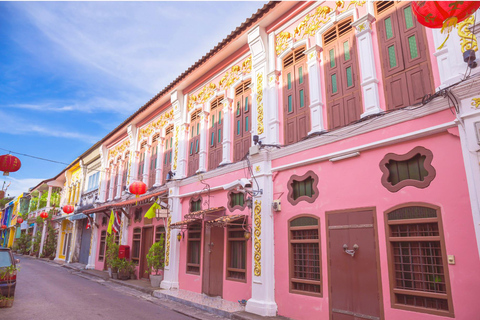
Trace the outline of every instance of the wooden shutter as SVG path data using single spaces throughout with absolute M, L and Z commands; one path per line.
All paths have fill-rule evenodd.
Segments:
M 244 157 L 248 151 L 251 144 L 251 133 L 250 133 L 252 126 L 251 108 L 252 104 L 251 90 L 249 87 L 252 81 L 248 80 L 238 86 L 235 91 L 234 110 L 234 123 L 233 127 L 234 133 L 234 161 L 239 161 L 244 158 Z
M 173 146 L 173 136 L 174 126 L 172 125 L 168 127 L 167 126 L 165 133 L 165 146 L 163 164 L 162 180 L 162 184 L 166 183 L 166 177 L 168 173 L 171 169 L 172 158 Z
M 376 2 L 376 9 L 378 17 L 376 23 L 379 36 L 379 45 L 387 108 L 389 110 L 415 104 L 422 101 L 423 96 L 434 91 L 428 52 L 426 37 L 424 27 L 419 24 L 413 14 L 410 3 L 406 4 L 399 2 Z
M 191 116 L 189 137 L 188 150 L 187 149 L 188 155 L 188 171 L 187 176 L 191 176 L 195 174 L 199 167 L 199 158 L 200 144 L 201 118 L 200 113 L 203 111 L 200 109 L 193 112 Z
M 223 146 L 222 142 L 223 138 L 223 104 L 220 102 L 225 98 L 221 97 L 214 100 L 211 104 L 210 118 L 209 133 L 207 142 L 209 147 L 208 166 L 208 170 L 216 169 L 222 160 L 222 150 Z

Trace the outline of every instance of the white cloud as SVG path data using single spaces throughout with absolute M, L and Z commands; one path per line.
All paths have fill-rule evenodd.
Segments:
M 28 179 L 16 179 L 11 176 L 2 176 L 5 181 L 5 187 L 9 183 L 11 184 L 10 185 L 5 193 L 5 197 L 9 196 L 14 197 L 18 196 L 22 193 L 24 192 L 28 192 L 29 188 L 35 187 L 37 185 L 42 181 L 46 179 L 26 178 Z M 3 186 L 3 181 L 0 182 L 1 183 L 0 188 L 2 184 Z

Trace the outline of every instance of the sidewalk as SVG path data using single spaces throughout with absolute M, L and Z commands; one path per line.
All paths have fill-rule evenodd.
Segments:
M 288 320 L 289 318 L 280 316 L 272 317 L 264 317 L 249 313 L 244 310 L 245 308 L 238 303 L 224 300 L 218 297 L 210 297 L 206 295 L 184 290 L 166 290 L 152 287 L 149 281 L 145 280 L 118 280 L 110 278 L 107 271 L 103 271 L 91 269 L 85 269 L 85 265 L 78 263 L 73 263 L 67 264 L 62 261 L 51 260 L 47 259 L 39 259 L 47 262 L 57 264 L 65 268 L 88 275 L 142 292 L 162 300 L 167 300 L 174 304 L 179 304 L 180 308 L 179 312 L 196 319 L 209 319 L 202 316 L 200 309 L 214 315 L 226 318 L 238 320 Z M 34 259 L 36 258 L 28 256 L 22 256 Z

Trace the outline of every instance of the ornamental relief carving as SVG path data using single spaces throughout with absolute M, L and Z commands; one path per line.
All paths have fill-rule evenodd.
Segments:
M 255 200 L 254 207 L 254 226 L 255 224 L 254 233 L 254 276 L 261 276 L 261 237 L 260 239 L 261 233 L 261 201 Z
M 108 159 L 114 158 L 119 154 L 121 154 L 129 148 L 130 144 L 130 139 L 126 139 L 120 144 L 116 146 L 108 151 Z
M 170 244 L 170 239 L 171 227 L 170 229 L 171 221 L 171 217 L 169 214 L 167 221 L 167 229 L 166 242 L 166 246 L 165 251 L 166 249 L 165 256 L 165 266 L 169 266 L 169 262 Z
M 263 109 L 263 75 L 264 74 L 260 73 L 257 76 L 257 94 L 256 98 L 257 104 L 257 133 L 258 135 L 263 134 L 264 130 L 263 118 L 264 114 Z
M 173 114 L 174 110 L 172 109 L 168 112 L 166 112 L 161 115 L 158 119 L 152 122 L 144 128 L 140 130 L 140 133 L 138 138 L 139 142 L 142 138 L 150 136 L 153 132 L 158 130 L 165 126 L 169 121 L 173 119 L 174 115 Z
M 463 54 L 466 50 L 471 50 L 478 51 L 477 39 L 475 35 L 471 32 L 470 28 L 474 27 L 475 19 L 473 15 L 467 19 L 463 21 L 458 24 L 458 35 L 460 36 L 461 42 L 461 50 Z

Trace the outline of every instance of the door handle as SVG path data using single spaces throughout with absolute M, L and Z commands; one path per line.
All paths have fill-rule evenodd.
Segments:
M 348 245 L 346 244 L 344 244 L 343 247 L 344 252 L 352 256 L 353 258 L 356 252 L 359 248 L 360 247 L 356 244 L 355 243 L 352 250 L 350 250 L 348 249 Z

